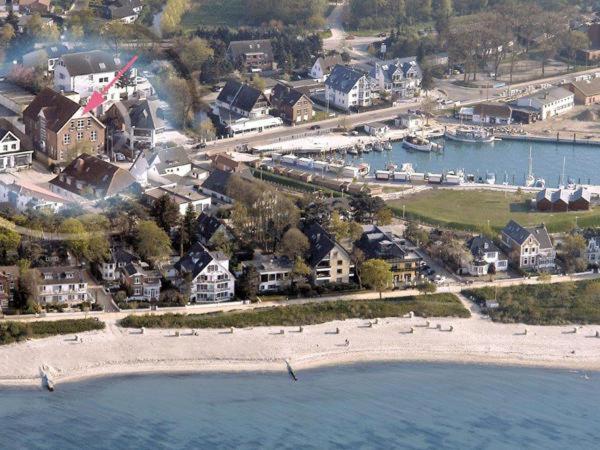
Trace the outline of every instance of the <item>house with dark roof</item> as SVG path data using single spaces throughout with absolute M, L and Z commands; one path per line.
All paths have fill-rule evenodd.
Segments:
M 373 225 L 365 225 L 363 228 L 363 233 L 360 238 L 356 243 L 357 247 L 362 250 L 367 259 L 381 259 L 390 264 L 393 275 L 393 282 L 396 287 L 408 285 L 417 281 L 419 271 L 420 263 L 422 259 L 416 252 L 408 250 L 405 245 L 405 240 L 398 236 L 386 227 L 382 227 Z
M 91 96 L 93 91 L 101 91 L 114 77 L 118 71 L 127 61 L 123 61 L 109 53 L 99 50 L 92 51 L 63 54 L 59 59 L 55 67 L 54 82 L 54 88 L 58 91 L 70 91 L 78 93 L 84 103 Z M 121 95 L 127 93 L 126 87 L 119 87 L 118 83 L 114 83 L 104 96 L 107 102 L 105 107 L 109 107 L 111 103 L 120 99 Z M 132 80 L 137 74 L 135 68 L 131 68 Z
M 475 123 L 482 124 L 498 124 L 507 125 L 512 123 L 512 108 L 507 104 L 497 103 L 493 103 L 482 103 L 469 107 L 462 107 L 459 112 L 459 118 L 463 120 L 469 120 Z
M 40 92 L 23 112 L 23 119 L 25 127 L 25 134 L 32 139 L 37 158 L 49 165 L 56 164 L 61 165 L 70 161 L 87 148 L 95 153 L 103 153 L 105 145 L 105 126 L 91 113 L 83 114 L 83 110 L 79 104 L 66 96 L 49 88 L 45 88 Z
M 331 71 L 337 64 L 342 65 L 343 61 L 341 55 L 336 53 L 328 56 L 320 56 L 317 58 L 310 71 L 310 77 L 317 80 L 321 81 L 325 81 L 331 72 Z
M 523 227 L 512 219 L 501 232 L 501 241 L 504 248 L 513 264 L 520 269 L 527 270 L 535 270 L 539 271 L 555 269 L 556 251 L 548 232 L 544 224 L 533 227 Z
M 8 170 L 21 169 L 29 168 L 32 163 L 33 148 L 22 148 L 21 141 L 16 134 L 5 128 L 0 128 L 0 172 L 4 172 Z
M 131 251 L 120 246 L 116 246 L 111 248 L 109 257 L 100 263 L 98 268 L 103 281 L 116 281 L 120 279 L 122 269 L 129 264 L 140 264 L 140 258 Z
M 137 181 L 128 171 L 94 156 L 85 153 L 80 155 L 75 159 L 55 178 L 49 182 L 51 191 L 73 201 L 81 201 L 87 199 L 105 199 L 116 195 L 130 188 Z
M 55 44 L 43 48 L 35 49 L 22 55 L 22 60 L 23 66 L 31 68 L 42 67 L 49 73 L 53 73 L 56 64 L 61 56 L 69 51 L 68 47 L 59 44 Z
M 70 306 L 88 301 L 92 303 L 96 300 L 88 294 L 88 283 L 83 269 L 76 267 L 54 266 L 56 267 L 42 267 L 35 269 L 36 274 L 37 302 L 42 305 L 53 304 L 66 304 Z
M 310 246 L 309 253 L 308 264 L 312 270 L 312 279 L 314 284 L 337 283 L 347 283 L 351 281 L 354 275 L 354 266 L 350 256 L 346 249 L 333 238 L 319 223 L 315 222 L 306 226 L 302 231 L 307 236 Z
M 325 98 L 329 105 L 346 111 L 348 110 L 371 105 L 371 85 L 365 72 L 361 70 L 337 64 L 332 70 L 325 83 Z
M 248 71 L 271 70 L 276 68 L 271 42 L 267 39 L 260 39 L 258 40 L 252 40 L 234 41 L 230 42 L 227 51 L 227 55 L 232 64 L 243 68 Z
M 211 252 L 205 246 L 200 243 L 196 243 L 192 247 L 175 265 L 175 269 L 179 272 L 181 279 L 189 279 L 189 285 L 184 288 L 189 294 L 189 301 L 193 303 L 216 302 L 229 301 L 234 299 L 235 279 L 229 268 L 229 259 L 223 254 L 219 252 Z
M 152 148 L 156 146 L 158 137 L 168 129 L 168 123 L 165 112 L 158 100 L 144 99 L 136 99 L 115 102 L 106 112 L 106 120 L 110 121 L 114 128 L 123 132 L 127 144 L 131 150 L 135 149 Z
M 227 129 L 229 133 L 234 134 L 255 131 L 262 131 L 265 129 L 283 125 L 282 118 L 277 118 L 270 115 L 271 104 L 265 94 L 250 85 L 233 80 L 229 80 L 219 94 L 213 106 L 213 114 L 219 117 L 219 120 L 222 126 Z
M 270 100 L 272 105 L 276 108 L 278 115 L 286 122 L 291 124 L 311 121 L 314 115 L 312 102 L 308 96 L 299 91 L 282 84 L 278 84 L 273 88 Z
M 255 251 L 252 260 L 242 262 L 242 268 L 254 267 L 258 273 L 259 281 L 258 291 L 261 293 L 280 291 L 290 286 L 292 278 L 291 276 L 294 264 L 291 260 L 284 256 L 270 255 L 266 255 Z
M 149 205 L 153 205 L 158 199 L 166 195 L 178 208 L 180 214 L 184 216 L 190 206 L 194 212 L 202 212 L 208 210 L 211 205 L 211 197 L 200 193 L 191 186 L 173 183 L 174 184 L 165 185 L 148 189 L 144 193 L 144 198 Z
M 108 5 L 105 5 L 104 10 L 105 19 L 113 20 L 128 24 L 135 22 L 139 16 L 143 8 L 142 0 L 118 0 Z
M 122 283 L 125 288 L 128 295 L 127 301 L 158 301 L 160 297 L 161 285 L 161 276 L 158 271 L 149 269 L 136 262 L 131 262 L 124 265 L 120 270 Z
M 228 240 L 233 238 L 233 236 L 228 229 L 224 222 L 215 216 L 202 212 L 197 219 L 196 235 L 201 243 L 210 248 L 216 236 L 222 235 Z
M 229 196 L 228 187 L 231 177 L 236 176 L 241 177 L 251 183 L 254 178 L 250 170 L 247 168 L 244 170 L 236 173 L 217 169 L 212 171 L 208 177 L 203 181 L 199 188 L 201 192 L 212 197 L 218 201 L 226 203 L 233 203 L 233 199 Z
M 422 71 L 414 56 L 406 58 L 398 58 L 391 61 L 375 62 L 369 71 L 369 76 L 371 83 L 371 89 L 375 92 L 385 92 L 394 94 L 401 97 L 409 97 L 413 96 L 418 92 L 422 78 Z
M 495 244 L 491 239 L 481 235 L 473 237 L 467 241 L 467 246 L 471 254 L 472 258 L 461 270 L 463 274 L 467 274 L 473 276 L 481 276 L 493 273 L 507 270 L 508 266 L 508 259 Z

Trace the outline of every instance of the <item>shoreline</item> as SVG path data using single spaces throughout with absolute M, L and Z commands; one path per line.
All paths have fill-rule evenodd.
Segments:
M 357 319 L 307 326 L 301 334 L 296 327 L 264 327 L 238 330 L 233 334 L 220 330 L 200 330 L 198 337 L 185 332 L 178 338 L 172 334 L 174 330 L 148 329 L 143 336 L 136 330 L 120 328 L 111 322 L 106 330 L 80 333 L 85 343 L 77 343 L 69 336 L 58 336 L 8 345 L 0 348 L 0 388 L 42 388 L 40 367 L 47 364 L 53 382 L 60 388 L 60 384 L 118 376 L 161 374 L 244 373 L 281 373 L 287 376 L 286 359 L 301 378 L 303 370 L 367 363 L 418 363 L 484 365 L 565 370 L 600 371 L 600 354 L 596 351 L 598 339 L 593 339 L 597 326 L 577 326 L 577 333 L 573 333 L 574 326 L 527 326 L 528 334 L 523 334 L 524 324 L 499 324 L 483 319 L 430 318 L 431 326 L 426 328 L 422 318 L 387 318 L 370 327 L 365 326 L 366 321 Z M 451 325 L 455 328 L 453 332 L 444 331 Z M 352 343 L 348 346 L 344 345 L 345 338 Z

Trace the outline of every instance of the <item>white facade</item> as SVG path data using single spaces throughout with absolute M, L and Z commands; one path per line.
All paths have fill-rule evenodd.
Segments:
M 89 98 L 94 91 L 100 91 L 114 78 L 115 73 L 111 71 L 84 75 L 71 76 L 60 59 L 55 67 L 54 82 L 54 87 L 56 91 L 70 92 L 77 92 L 80 96 L 82 100 Z M 107 101 L 115 102 L 119 100 L 121 91 L 115 83 L 109 90 L 105 97 Z
M 213 259 L 193 280 L 190 289 L 190 302 L 216 302 L 227 301 L 233 299 L 235 283 L 234 278 L 229 269 L 229 259 L 223 259 L 219 260 Z
M 59 197 L 48 191 L 47 192 L 37 191 L 23 186 L 15 181 L 14 183 L 7 183 L 0 181 L 0 202 L 6 202 L 11 204 L 20 211 L 29 209 L 40 210 L 46 210 L 58 212 L 68 201 Z
M 325 97 L 328 104 L 347 111 L 348 110 L 353 107 L 362 107 L 371 105 L 371 87 L 366 76 L 362 76 L 348 92 L 337 90 L 326 84 L 325 89 Z
M 535 94 L 517 99 L 517 105 L 521 107 L 531 107 L 540 112 L 541 120 L 560 115 L 565 113 L 574 108 L 574 94 L 563 88 L 557 88 L 547 91 L 542 91 Z
M 593 264 L 598 265 L 600 264 L 600 236 L 594 236 L 589 238 L 586 250 L 586 257 L 589 264 Z
M 66 268 L 61 271 L 40 269 L 41 276 L 41 280 L 38 287 L 38 302 L 41 304 L 67 304 L 71 305 L 88 301 L 93 301 L 93 299 L 88 297 L 88 284 L 80 276 L 80 269 L 74 269 Z

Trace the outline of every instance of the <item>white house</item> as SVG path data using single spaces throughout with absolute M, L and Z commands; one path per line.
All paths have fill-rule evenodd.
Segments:
M 574 108 L 574 93 L 562 87 L 555 87 L 553 88 L 541 90 L 533 94 L 517 99 L 516 104 L 519 107 L 531 108 L 539 112 L 542 121 L 550 117 L 558 116 L 565 113 Z
M 585 253 L 588 263 L 595 265 L 600 265 L 600 235 L 592 235 L 587 237 L 587 245 Z
M 355 108 L 369 106 L 371 105 L 371 86 L 364 72 L 356 69 L 340 65 L 336 65 L 327 79 L 325 83 L 325 96 L 326 102 L 330 105 L 346 111 Z
M 38 186 L 30 184 L 26 181 L 14 179 L 12 183 L 0 181 L 0 202 L 4 202 L 12 204 L 18 211 L 23 211 L 28 209 L 41 210 L 45 210 L 57 212 L 68 203 L 68 200 L 50 191 Z
M 196 243 L 185 256 L 176 263 L 175 267 L 182 277 L 189 276 L 191 280 L 189 288 L 190 302 L 194 303 L 209 302 L 219 302 L 232 300 L 234 297 L 235 279 L 229 269 L 229 260 L 226 256 L 219 252 L 211 252 L 200 243 Z
M 425 121 L 423 117 L 417 114 L 413 114 L 407 113 L 409 114 L 403 114 L 397 117 L 394 122 L 396 127 L 400 127 L 401 126 L 409 130 L 416 130 L 423 127 L 425 125 Z
M 334 54 L 332 55 L 323 57 L 323 56 L 317 58 L 310 71 L 310 77 L 317 80 L 321 81 L 325 81 L 331 72 L 332 68 L 339 64 L 341 65 L 343 62 L 340 54 Z
M 385 134 L 389 132 L 389 126 L 383 123 L 377 122 L 372 122 L 364 125 L 364 131 L 368 134 L 372 136 L 377 136 L 381 137 L 385 135 Z
M 462 268 L 462 272 L 474 276 L 480 276 L 490 274 L 491 271 L 499 272 L 508 270 L 508 260 L 491 240 L 483 236 L 475 236 L 469 240 L 467 244 L 472 256 L 472 260 L 467 263 L 465 268 Z M 495 269 L 490 269 L 492 265 Z
M 372 86 L 372 91 L 385 92 L 395 94 L 401 97 L 408 97 L 413 96 L 417 93 L 421 83 L 422 77 L 422 71 L 414 56 L 409 58 L 399 58 L 391 61 L 375 62 L 369 72 L 369 76 Z
M 159 184 L 168 184 L 172 182 L 166 176 L 175 175 L 182 177 L 190 175 L 192 171 L 192 163 L 185 149 L 181 147 L 171 147 L 169 148 L 157 148 L 150 150 L 141 151 L 136 158 L 129 170 L 138 183 L 144 186 L 148 185 L 151 180 Z
M 32 162 L 33 149 L 26 150 L 21 148 L 21 141 L 14 133 L 6 129 L 0 128 L 0 172 L 4 172 L 19 169 L 29 168 L 31 166 Z
M 255 252 L 253 260 L 242 263 L 244 267 L 254 266 L 259 276 L 259 292 L 270 292 L 279 291 L 289 286 L 291 282 L 291 274 L 293 267 L 293 262 L 285 257 L 280 257 L 273 255 L 265 255 Z
M 58 91 L 70 91 L 78 93 L 84 102 L 91 96 L 94 91 L 101 91 L 115 76 L 118 71 L 126 62 L 103 51 L 97 50 L 86 52 L 65 54 L 60 57 L 54 71 L 54 88 Z M 122 94 L 127 95 L 127 87 L 119 87 L 116 82 L 108 91 L 104 98 L 110 103 L 106 107 L 119 100 Z M 131 73 L 131 79 L 135 81 L 137 73 L 133 67 Z
M 84 271 L 76 267 L 59 267 L 44 267 L 36 269 L 38 274 L 37 287 L 38 288 L 37 299 L 38 303 L 43 305 L 48 304 L 64 304 L 73 305 L 87 301 L 94 302 L 93 298 L 88 296 L 88 284 L 85 278 Z
M 121 270 L 128 264 L 140 262 L 138 257 L 132 253 L 121 247 L 113 247 L 110 252 L 110 256 L 99 264 L 99 270 L 103 281 L 116 281 L 120 279 L 121 275 Z
M 166 194 L 178 207 L 181 215 L 184 216 L 187 210 L 190 205 L 195 212 L 200 213 L 209 209 L 211 205 L 211 197 L 201 194 L 190 186 L 174 184 L 148 189 L 144 194 L 152 204 L 156 200 Z

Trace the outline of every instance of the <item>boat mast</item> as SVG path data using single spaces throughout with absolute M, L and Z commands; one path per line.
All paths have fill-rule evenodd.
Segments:
M 565 172 L 566 158 L 567 157 L 563 156 L 563 160 L 562 171 L 561 175 L 560 186 L 564 186 L 565 184 Z

